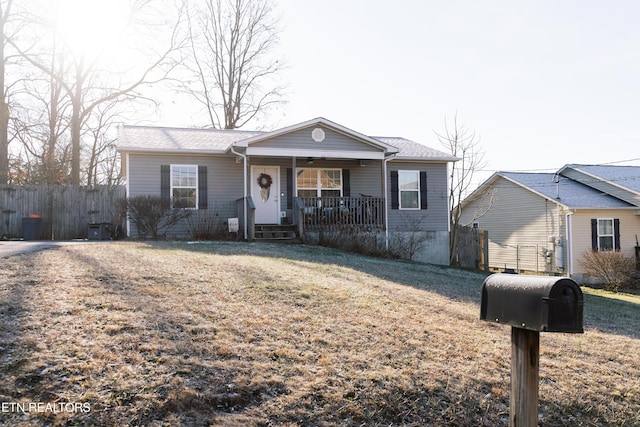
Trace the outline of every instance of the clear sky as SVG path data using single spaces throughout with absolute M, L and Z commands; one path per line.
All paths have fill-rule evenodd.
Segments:
M 321 116 L 362 133 L 373 136 L 402 136 L 435 148 L 443 149 L 433 131 L 443 132 L 445 116 L 450 119 L 457 113 L 458 121 L 480 136 L 488 165 L 480 176 L 484 180 L 495 170 L 553 171 L 568 163 L 608 163 L 640 165 L 640 2 L 634 0 L 598 1 L 593 0 L 467 1 L 445 0 L 278 0 L 282 28 L 280 51 L 288 67 L 282 76 L 288 87 L 288 103 L 272 116 L 272 127 L 285 126 Z

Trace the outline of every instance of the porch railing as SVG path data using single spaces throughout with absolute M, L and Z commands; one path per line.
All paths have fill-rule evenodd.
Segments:
M 305 231 L 316 231 L 328 228 L 336 228 L 340 226 L 357 226 L 373 230 L 384 228 L 384 207 L 385 199 L 381 197 L 360 196 L 362 197 L 303 197 L 297 198 L 297 206 L 301 207 L 299 220 L 303 222 Z

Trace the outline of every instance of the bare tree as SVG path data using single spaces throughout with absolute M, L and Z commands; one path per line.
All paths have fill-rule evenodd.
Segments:
M 9 53 L 10 41 L 16 39 L 22 25 L 19 18 L 20 14 L 16 12 L 13 4 L 13 0 L 2 0 L 0 3 L 0 184 L 8 183 L 9 177 L 9 152 L 10 134 L 9 130 L 10 120 L 10 97 L 13 87 L 16 81 L 9 81 L 8 76 L 8 67 L 17 56 Z
M 282 62 L 269 56 L 279 41 L 278 19 L 274 15 L 274 10 L 271 0 L 202 0 L 203 7 L 187 6 L 187 20 L 191 59 L 189 70 L 196 80 L 186 87 L 186 91 L 205 107 L 211 126 L 215 128 L 236 129 L 263 115 L 271 108 L 284 102 L 282 87 L 276 83 L 276 78 L 282 67 Z
M 59 184 L 67 182 L 70 164 L 70 147 L 67 135 L 68 129 L 68 122 L 67 118 L 70 104 L 65 98 L 64 90 L 56 78 L 45 76 L 41 79 L 34 79 L 29 82 L 25 82 L 24 91 L 28 96 L 23 96 L 21 108 L 14 108 L 14 118 L 19 125 L 19 130 L 15 135 L 20 144 L 19 155 L 22 161 L 26 163 L 28 167 L 23 166 L 21 179 L 22 183 L 42 184 Z M 58 68 L 56 56 L 52 54 L 49 66 L 57 73 L 61 74 L 65 70 Z
M 462 213 L 460 202 L 469 192 L 473 183 L 474 173 L 486 166 L 483 152 L 480 145 L 480 138 L 475 132 L 471 131 L 463 124 L 459 124 L 455 113 L 451 126 L 445 117 L 444 133 L 439 133 L 434 131 L 438 139 L 448 152 L 460 160 L 451 164 L 450 169 L 449 209 L 450 213 L 450 262 L 454 263 L 458 240 L 457 230 Z
M 86 173 L 86 181 L 87 185 L 96 185 L 100 183 L 105 183 L 110 184 L 118 180 L 119 174 L 114 166 L 112 159 L 116 157 L 115 148 L 115 137 L 110 137 L 109 130 L 115 127 L 115 123 L 120 117 L 118 111 L 120 101 L 115 100 L 109 103 L 105 103 L 95 108 L 87 126 L 87 131 L 90 142 L 88 145 L 89 152 L 87 158 Z
M 151 85 L 167 78 L 170 72 L 177 63 L 172 56 L 180 47 L 176 38 L 177 22 L 173 27 L 167 45 L 162 51 L 157 51 L 157 45 L 152 47 L 136 48 L 142 56 L 150 60 L 144 67 L 118 72 L 101 68 L 97 57 L 87 58 L 84 54 L 68 49 L 63 53 L 64 65 L 59 65 L 67 71 L 61 74 L 51 66 L 52 61 L 45 59 L 54 54 L 54 48 L 49 44 L 40 47 L 40 51 L 33 53 L 12 44 L 29 63 L 52 80 L 51 86 L 61 86 L 71 107 L 69 121 L 71 148 L 71 167 L 69 183 L 73 185 L 79 185 L 81 176 L 81 146 L 83 132 L 94 110 L 100 106 L 118 100 L 135 98 L 139 96 L 138 89 L 145 85 Z M 134 15 L 142 14 L 154 4 L 150 0 L 135 0 L 130 3 L 131 22 L 135 22 Z M 43 19 L 38 22 L 49 26 L 49 31 L 55 34 L 52 24 Z
M 0 89 L 2 92 L 0 95 L 0 184 L 7 183 L 9 171 L 8 144 L 9 109 L 7 92 L 5 84 L 5 54 L 6 40 L 5 29 L 8 17 L 10 17 L 12 1 L 0 3 Z

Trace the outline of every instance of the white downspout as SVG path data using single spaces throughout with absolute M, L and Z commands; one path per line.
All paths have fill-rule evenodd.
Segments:
M 389 222 L 388 215 L 389 207 L 388 209 L 389 201 L 387 190 L 387 162 L 392 159 L 396 157 L 396 153 L 392 155 L 384 158 L 383 163 L 383 189 L 384 193 L 383 194 L 385 202 L 384 214 L 385 220 L 385 250 L 388 251 L 389 249 Z
M 243 226 L 244 240 L 248 240 L 247 211 L 247 196 L 248 198 L 247 189 L 247 159 L 246 155 L 235 151 L 233 144 L 229 150 L 234 154 L 241 157 L 243 160 L 243 186 L 244 190 L 243 199 Z
M 574 273 L 573 269 L 572 240 L 572 219 L 571 217 L 575 210 L 566 213 L 565 228 L 566 226 L 566 258 L 567 256 L 566 262 L 567 274 L 570 278 Z

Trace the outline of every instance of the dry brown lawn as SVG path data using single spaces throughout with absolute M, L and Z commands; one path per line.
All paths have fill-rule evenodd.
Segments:
M 283 426 L 475 426 L 508 425 L 510 350 L 510 328 L 479 321 L 480 290 L 484 275 L 421 264 L 365 257 L 323 248 L 298 245 L 227 243 L 198 244 L 178 243 L 115 242 L 70 246 L 0 260 L 0 425 Z M 640 303 L 585 294 L 585 334 L 541 334 L 540 424 L 546 426 L 640 426 Z

